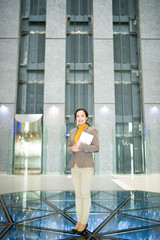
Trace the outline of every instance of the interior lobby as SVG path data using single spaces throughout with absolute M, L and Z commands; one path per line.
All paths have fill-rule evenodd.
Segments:
M 160 70 L 160 0 L 4 0 L 0 0 L 0 239 L 4 240 L 15 239 L 41 239 L 100 240 L 105 239 L 122 240 L 156 240 L 160 239 L 160 86 L 159 82 Z M 88 123 L 96 129 L 99 141 L 99 153 L 93 154 L 94 162 L 94 171 L 91 184 L 91 207 L 86 229 L 83 234 L 73 233 L 72 230 L 76 223 L 75 191 L 71 171 L 68 165 L 71 156 L 67 151 L 70 131 L 77 126 L 74 114 L 77 108 L 83 108 L 87 110 L 89 115 Z

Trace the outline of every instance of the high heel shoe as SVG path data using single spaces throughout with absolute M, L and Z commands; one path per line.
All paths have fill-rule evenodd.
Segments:
M 78 230 L 73 228 L 71 231 L 74 235 L 77 231 Z
M 76 231 L 76 234 L 84 235 L 85 231 L 88 226 L 88 224 L 86 224 L 86 226 L 83 231 Z
M 79 229 L 77 228 L 81 225 L 80 224 L 78 221 L 75 226 L 71 231 L 74 235 L 77 231 Z

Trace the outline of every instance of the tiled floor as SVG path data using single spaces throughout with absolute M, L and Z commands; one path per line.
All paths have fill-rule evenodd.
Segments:
M 0 195 L 0 239 L 72 239 L 87 240 L 94 239 L 131 239 L 135 240 L 160 239 L 160 193 L 147 192 L 141 191 L 109 190 L 107 191 L 92 191 L 92 203 L 90 217 L 89 217 L 87 230 L 85 236 L 72 235 L 71 230 L 74 226 L 76 219 L 74 200 L 75 198 L 74 191 L 44 191 L 28 191 L 17 193 L 8 193 Z

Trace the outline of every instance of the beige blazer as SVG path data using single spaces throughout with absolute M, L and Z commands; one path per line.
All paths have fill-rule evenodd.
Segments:
M 97 132 L 95 128 L 90 127 L 87 125 L 84 129 L 83 131 L 93 135 L 94 136 L 92 141 L 90 145 L 85 143 L 81 142 L 80 147 L 79 146 L 80 150 L 79 152 L 72 152 L 72 146 L 75 144 L 74 139 L 76 133 L 78 129 L 79 128 L 75 128 L 70 131 L 69 139 L 68 143 L 67 150 L 71 155 L 71 158 L 68 166 L 69 168 L 73 168 L 74 166 L 74 162 L 76 159 L 76 165 L 80 168 L 91 167 L 93 168 L 94 166 L 92 153 L 98 152 L 99 150 L 99 144 L 97 134 Z

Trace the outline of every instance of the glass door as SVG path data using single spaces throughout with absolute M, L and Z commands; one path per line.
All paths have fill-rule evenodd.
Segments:
M 15 115 L 15 135 L 14 154 L 13 173 L 18 174 L 37 174 L 41 173 L 42 169 L 41 170 L 42 162 L 42 114 L 19 114 Z

